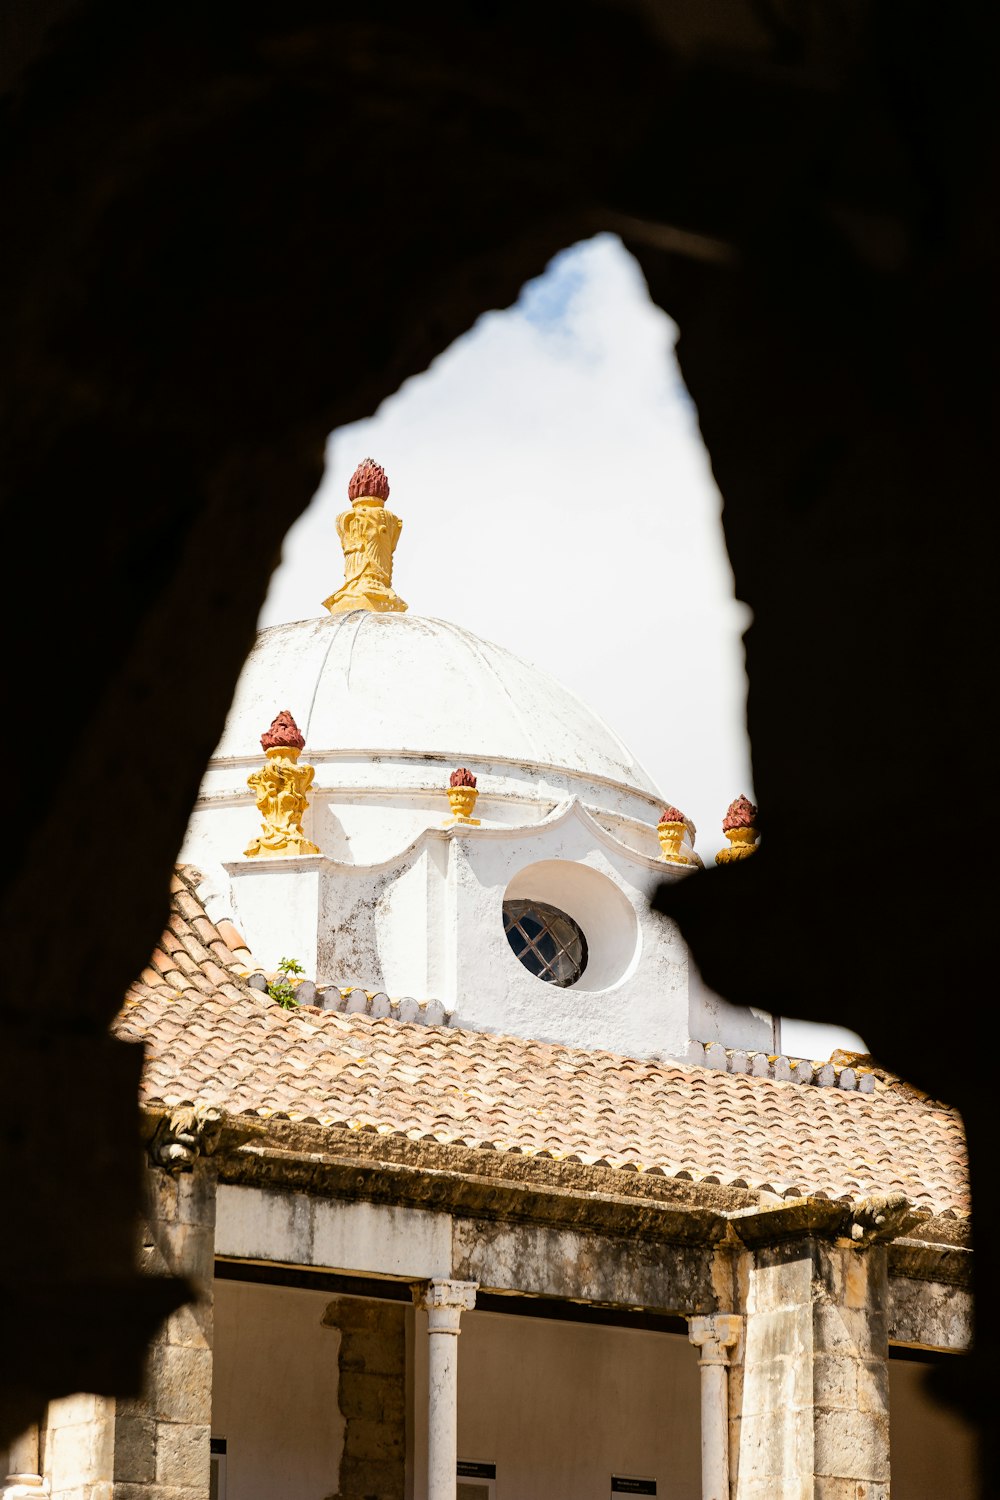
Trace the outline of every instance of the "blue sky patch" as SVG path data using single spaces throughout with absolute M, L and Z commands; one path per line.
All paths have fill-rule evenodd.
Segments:
M 582 288 L 586 280 L 585 259 L 588 246 L 580 243 L 558 253 L 551 261 L 543 274 L 525 284 L 518 299 L 517 308 L 527 321 L 543 331 L 556 331 L 561 328 L 574 298 Z

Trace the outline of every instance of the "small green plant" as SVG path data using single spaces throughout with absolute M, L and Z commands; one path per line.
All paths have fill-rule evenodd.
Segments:
M 278 964 L 279 977 L 268 982 L 267 994 L 285 1010 L 296 1009 L 299 1003 L 295 996 L 295 985 L 290 976 L 302 975 L 304 971 L 303 966 L 294 959 L 282 957 Z

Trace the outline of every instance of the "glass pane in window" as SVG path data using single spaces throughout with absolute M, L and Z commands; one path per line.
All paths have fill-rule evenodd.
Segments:
M 565 987 L 575 983 L 585 969 L 587 961 L 587 948 L 585 936 L 576 922 L 565 913 L 544 903 L 527 900 L 505 901 L 503 911 L 504 928 L 513 953 L 530 972 L 546 982 Z

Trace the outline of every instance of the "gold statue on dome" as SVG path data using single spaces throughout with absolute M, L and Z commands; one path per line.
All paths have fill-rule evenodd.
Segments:
M 304 834 L 302 819 L 307 807 L 307 792 L 314 778 L 313 766 L 295 764 L 305 741 L 289 710 L 284 710 L 275 717 L 269 729 L 260 738 L 266 757 L 266 764 L 248 777 L 248 785 L 255 791 L 257 807 L 262 816 L 263 826 L 261 832 L 244 851 L 245 857 L 275 857 L 320 854 L 320 850 Z
M 339 589 L 324 601 L 324 606 L 333 614 L 360 609 L 382 612 L 405 612 L 408 606 L 391 588 L 393 555 L 402 529 L 402 520 L 384 507 L 390 491 L 385 470 L 368 457 L 359 465 L 349 483 L 348 494 L 353 509 L 338 515 L 336 524 L 345 559 L 345 581 Z
M 758 848 L 759 831 L 756 825 L 758 809 L 746 796 L 740 795 L 730 805 L 722 824 L 729 846 L 719 851 L 715 857 L 716 864 L 721 865 L 743 859 L 751 855 Z

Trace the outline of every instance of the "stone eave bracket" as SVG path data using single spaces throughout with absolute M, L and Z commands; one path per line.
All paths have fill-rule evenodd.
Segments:
M 152 1133 L 147 1142 L 147 1151 L 152 1164 L 174 1173 L 192 1170 L 196 1159 L 213 1154 L 220 1142 L 223 1125 L 221 1112 L 211 1106 L 184 1104 L 172 1108 L 156 1116 Z
M 787 1200 L 781 1204 L 741 1209 L 728 1215 L 730 1226 L 738 1240 L 750 1249 L 810 1235 L 828 1238 L 845 1238 L 858 1248 L 888 1242 L 908 1233 L 932 1216 L 925 1210 L 915 1210 L 902 1193 L 877 1194 L 854 1202 L 806 1196 Z

